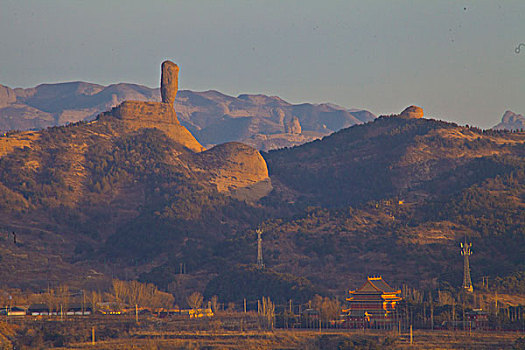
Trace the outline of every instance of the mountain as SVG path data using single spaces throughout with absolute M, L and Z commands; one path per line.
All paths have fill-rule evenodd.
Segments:
M 510 290 L 517 293 L 525 287 L 525 280 L 516 280 L 516 276 L 523 276 L 525 248 L 525 218 L 522 211 L 525 206 L 525 134 L 471 128 L 423 117 L 422 109 L 412 106 L 398 115 L 382 116 L 368 123 L 347 128 L 319 140 L 295 147 L 262 153 L 268 165 L 273 191 L 259 201 L 265 220 L 258 225 L 263 231 L 265 265 L 273 271 L 306 278 L 317 288 L 342 297 L 349 286 L 355 287 L 368 275 L 381 274 L 395 285 L 407 284 L 421 288 L 433 288 L 462 285 L 463 264 L 458 245 L 466 239 L 472 242 L 475 252 L 471 259 L 471 272 L 475 287 L 483 275 L 495 280 L 509 279 Z M 240 292 L 231 286 L 245 285 L 238 280 L 246 270 L 230 271 L 231 266 L 254 263 L 257 252 L 255 226 L 219 241 L 194 248 L 189 255 L 170 260 L 141 275 L 143 280 L 168 286 L 178 280 L 178 265 L 198 256 L 198 265 L 204 276 L 214 276 L 206 290 L 206 294 L 220 293 L 221 300 L 237 300 Z M 283 298 L 281 287 L 285 282 L 275 280 L 276 291 L 273 298 Z M 253 295 L 253 289 L 247 287 L 243 292 Z
M 466 239 L 473 243 L 471 266 L 475 289 L 481 276 L 512 281 L 505 287 L 516 293 L 525 281 L 511 276 L 524 276 L 525 234 L 525 134 L 465 127 L 425 117 L 422 109 L 413 105 L 399 114 L 380 117 L 299 146 L 261 153 L 246 144 L 231 142 L 206 149 L 190 130 L 213 122 L 206 119 L 225 98 L 216 92 L 186 94 L 180 91 L 173 107 L 163 95 L 162 102 L 126 101 L 91 120 L 38 131 L 10 132 L 0 138 L 0 257 L 4 269 L 0 270 L 0 279 L 8 286 L 44 288 L 50 280 L 79 286 L 96 285 L 113 276 L 153 282 L 181 298 L 195 290 L 217 293 L 222 301 L 235 300 L 245 292 L 258 297 L 256 289 L 238 291 L 239 276 L 251 276 L 257 250 L 255 228 L 263 229 L 263 255 L 267 269 L 257 281 L 283 301 L 292 296 L 285 293 L 297 289 L 305 300 L 318 291 L 342 296 L 347 288 L 356 286 L 368 274 L 381 274 L 395 285 L 427 286 L 460 285 L 463 267 L 458 244 Z M 287 106 L 278 98 L 263 96 L 241 96 L 226 103 L 230 118 L 245 122 L 246 116 L 234 116 L 237 104 L 280 108 L 288 132 L 303 132 L 307 127 L 318 131 L 320 116 L 325 122 L 337 120 L 322 113 L 335 108 L 328 105 Z M 186 98 L 197 99 L 211 110 L 201 115 L 176 104 Z M 308 112 L 301 117 L 286 119 L 295 108 Z M 182 115 L 191 115 L 194 123 L 185 128 Z M 13 101 L 12 93 L 4 89 L 3 101 Z M 268 123 L 259 128 L 276 124 L 271 118 L 260 118 Z M 347 112 L 339 109 L 342 124 Z
M 525 129 L 525 118 L 522 114 L 517 114 L 511 111 L 506 111 L 503 115 L 501 122 L 493 127 L 493 129 L 498 130 L 520 130 Z
M 294 198 L 316 205 L 352 205 L 374 200 L 400 195 L 411 201 L 454 191 L 476 181 L 478 177 L 484 176 L 494 168 L 488 164 L 481 166 L 482 161 L 521 153 L 523 134 L 512 135 L 501 132 L 483 131 L 476 128 L 461 127 L 455 124 L 431 119 L 406 118 L 394 115 L 393 117 L 382 117 L 375 122 L 348 128 L 317 141 L 289 149 L 278 150 L 263 154 L 267 162 L 272 178 L 281 186 L 281 191 L 290 195 L 297 194 Z M 464 174 L 473 170 L 469 167 L 479 167 L 480 169 L 468 175 Z
M 296 273 L 335 291 L 342 289 L 348 281 L 361 279 L 367 274 L 384 274 L 397 285 L 408 282 L 414 285 L 435 287 L 445 281 L 459 285 L 462 277 L 462 259 L 459 253 L 459 243 L 467 237 L 477 249 L 471 261 L 473 280 L 478 281 L 483 276 L 506 276 L 525 269 L 523 258 L 525 254 L 525 146 L 525 133 L 512 133 L 464 127 L 432 119 L 408 117 L 403 114 L 380 117 L 372 122 L 342 130 L 323 139 L 293 148 L 273 151 L 264 154 L 275 191 L 266 199 L 270 203 L 282 203 L 283 211 L 301 208 L 302 213 L 290 219 L 267 221 L 267 229 L 270 249 L 268 265 L 292 273 Z
M 122 255 L 128 258 L 133 251 L 140 251 L 140 259 L 164 259 L 176 250 L 198 241 L 198 235 L 211 242 L 232 231 L 252 224 L 254 220 L 252 203 L 272 190 L 266 164 L 258 151 L 244 144 L 231 142 L 205 150 L 186 128 L 179 123 L 172 104 L 163 102 L 126 101 L 113 109 L 98 116 L 94 121 L 77 123 L 36 132 L 10 132 L 0 138 L 0 226 L 5 229 L 1 237 L 0 258 L 9 269 L 2 270 L 0 279 L 16 286 L 42 287 L 42 281 L 58 279 L 74 282 L 99 278 L 102 274 L 96 271 L 107 267 L 106 261 Z
M 373 120 L 376 116 L 365 110 L 348 110 L 332 104 L 307 104 L 293 105 L 279 98 L 262 95 L 240 95 L 236 98 L 215 91 L 197 92 L 185 90 L 178 92 L 176 103 L 178 117 L 182 125 L 189 129 L 205 147 L 231 141 L 240 141 L 256 148 L 265 150 L 301 144 L 324 136 L 345 127 Z M 155 102 L 160 100 L 160 90 L 139 85 L 123 83 L 105 86 L 83 82 L 70 82 L 54 84 L 42 84 L 36 87 L 27 89 L 13 89 L 0 85 L 0 130 L 36 130 L 51 126 L 62 125 L 83 120 L 92 120 L 97 115 L 114 107 L 127 100 L 134 100 Z

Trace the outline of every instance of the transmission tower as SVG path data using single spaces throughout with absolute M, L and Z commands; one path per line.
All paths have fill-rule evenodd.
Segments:
M 256 231 L 258 236 L 257 241 L 258 248 L 257 259 L 257 267 L 260 269 L 264 268 L 263 258 L 262 251 L 262 232 L 264 232 L 260 229 L 257 229 Z
M 465 243 L 460 243 L 461 251 L 461 255 L 464 256 L 464 269 L 463 288 L 468 292 L 473 292 L 473 288 L 470 275 L 469 258 L 469 256 L 473 254 L 472 253 L 471 249 L 472 244 L 467 242 L 465 236 Z

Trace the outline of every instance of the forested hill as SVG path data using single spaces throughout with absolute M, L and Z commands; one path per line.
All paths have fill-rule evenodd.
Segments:
M 466 237 L 476 249 L 471 261 L 473 281 L 477 286 L 482 276 L 490 276 L 491 280 L 512 281 L 510 291 L 525 290 L 525 280 L 515 281 L 515 276 L 523 276 L 525 249 L 525 161 L 525 134 L 482 130 L 429 119 L 406 118 L 394 115 L 343 130 L 323 139 L 297 147 L 264 153 L 274 191 L 260 201 L 268 219 L 262 224 L 266 265 L 276 271 L 308 278 L 316 287 L 341 295 L 348 286 L 355 288 L 369 274 L 381 274 L 395 285 L 407 284 L 421 287 L 460 286 L 464 267 L 458 244 Z M 239 293 L 235 289 L 243 272 L 232 274 L 229 267 L 238 263 L 247 264 L 256 260 L 255 232 L 253 228 L 229 237 L 220 244 L 211 244 L 193 251 L 197 256 L 217 258 L 223 263 L 205 268 L 220 275 L 207 290 L 208 294 L 223 292 L 221 298 L 235 298 Z M 176 264 L 168 262 L 142 278 L 160 283 L 175 278 Z M 268 217 L 269 212 L 281 216 L 277 218 Z M 281 298 L 283 292 L 279 290 L 274 297 Z
M 268 203 L 283 203 L 283 209 L 303 211 L 293 219 L 267 221 L 268 235 L 271 239 L 270 264 L 307 277 L 314 281 L 337 289 L 368 274 L 381 273 L 398 285 L 405 282 L 427 286 L 445 282 L 460 286 L 462 275 L 462 262 L 458 246 L 466 237 L 476 247 L 471 262 L 473 279 L 476 283 L 484 276 L 523 275 L 525 250 L 525 133 L 485 131 L 429 119 L 404 118 L 394 115 L 343 130 L 321 140 L 296 147 L 264 153 L 274 188 Z
M 525 134 L 502 131 L 484 131 L 430 119 L 389 116 L 342 130 L 319 141 L 263 154 L 269 170 L 258 152 L 243 144 L 232 143 L 201 152 L 193 152 L 176 140 L 183 127 L 175 123 L 165 132 L 144 121 L 113 118 L 109 115 L 94 122 L 55 128 L 40 132 L 16 133 L 0 139 L 0 197 L 0 224 L 5 230 L 0 236 L 0 256 L 5 267 L 0 278 L 11 285 L 39 286 L 47 279 L 89 281 L 94 272 L 152 282 L 180 296 L 189 291 L 204 290 L 208 281 L 214 281 L 206 291 L 231 291 L 236 282 L 229 279 L 252 270 L 231 273 L 256 259 L 255 227 L 263 228 L 265 264 L 271 271 L 260 276 L 280 291 L 279 298 L 286 299 L 293 288 L 304 291 L 305 298 L 316 290 L 339 294 L 349 287 L 356 287 L 367 274 L 381 274 L 394 285 L 405 283 L 416 286 L 461 283 L 462 263 L 458 245 L 466 237 L 473 243 L 472 274 L 475 285 L 483 277 L 523 276 L 525 249 Z M 254 196 L 237 197 L 234 188 L 248 183 L 264 186 L 252 188 Z M 221 301 L 236 297 L 237 293 L 221 295 Z M 17 244 L 6 233 L 17 231 Z M 181 266 L 185 267 L 185 276 L 178 276 Z M 270 174 L 272 190 L 266 178 Z
M 404 118 L 396 116 L 378 118 L 373 122 L 345 129 L 319 140 L 301 146 L 272 151 L 263 154 L 268 164 L 270 175 L 281 192 L 290 201 L 305 203 L 311 205 L 331 206 L 352 205 L 398 196 L 406 201 L 411 202 L 453 194 L 487 179 L 510 174 L 523 165 L 525 133 L 500 132 L 459 126 L 451 123 L 429 119 Z

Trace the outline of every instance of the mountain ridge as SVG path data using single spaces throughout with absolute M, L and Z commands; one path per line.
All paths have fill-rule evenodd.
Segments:
M 227 95 L 215 90 L 196 92 L 182 89 L 177 96 L 176 107 L 180 122 L 206 147 L 230 141 L 240 141 L 259 149 L 269 149 L 290 146 L 314 140 L 347 126 L 372 120 L 375 116 L 366 110 L 350 110 L 331 104 L 317 104 L 303 103 L 294 105 L 276 96 L 268 96 L 261 94 L 241 94 L 236 97 Z M 158 88 L 151 88 L 137 84 L 121 83 L 106 86 L 85 82 L 78 81 L 52 84 L 41 84 L 35 87 L 25 89 L 0 86 L 0 131 L 38 129 L 86 120 L 92 120 L 97 115 L 114 107 L 127 100 L 136 100 L 154 102 L 160 101 L 160 92 Z M 303 125 L 300 133 L 289 133 L 287 125 L 295 118 Z

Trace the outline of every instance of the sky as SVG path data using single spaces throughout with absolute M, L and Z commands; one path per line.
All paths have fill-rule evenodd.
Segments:
M 292 103 L 334 103 L 345 107 L 366 109 L 377 115 L 396 113 L 413 104 L 421 106 L 429 117 L 487 128 L 497 124 L 506 109 L 525 115 L 525 0 L 432 1 L 374 0 L 367 1 L 271 0 L 264 1 L 216 0 L 177 1 L 173 0 L 88 0 L 0 0 L 0 84 L 12 87 L 31 87 L 43 83 L 85 81 L 104 85 L 126 82 L 158 87 L 160 79 L 160 63 L 168 58 L 180 66 L 179 88 L 200 91 L 213 89 L 234 96 L 245 93 L 276 95 Z

